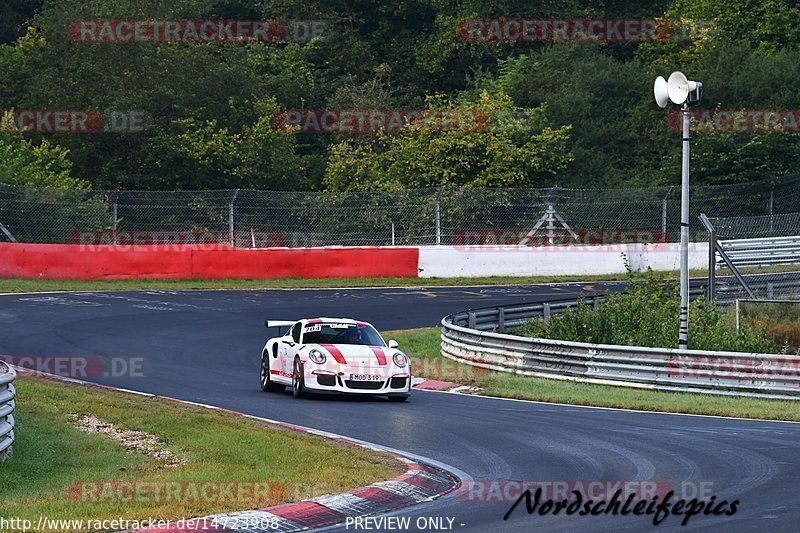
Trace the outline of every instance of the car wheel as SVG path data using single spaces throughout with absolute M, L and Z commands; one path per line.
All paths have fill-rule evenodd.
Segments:
M 304 381 L 302 364 L 299 358 L 295 359 L 293 371 L 292 388 L 293 396 L 296 398 L 300 398 L 304 396 Z
M 269 359 L 269 354 L 265 352 L 263 354 L 262 352 L 260 377 L 261 389 L 266 392 L 281 392 L 285 390 L 285 386 L 272 382 L 271 379 Z
M 408 400 L 409 396 L 407 395 L 405 396 L 388 396 L 388 400 L 394 402 L 404 402 Z

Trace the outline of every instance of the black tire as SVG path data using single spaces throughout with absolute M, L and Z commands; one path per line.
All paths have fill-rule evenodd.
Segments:
M 260 382 L 262 391 L 269 392 L 282 392 L 285 390 L 285 386 L 271 381 L 270 367 L 269 354 L 265 351 L 262 355 L 261 361 Z
M 304 380 L 302 364 L 299 358 L 295 358 L 293 369 L 292 388 L 293 396 L 296 398 L 300 398 L 304 397 L 305 393 L 304 386 Z
M 388 400 L 392 402 L 404 402 L 408 400 L 409 399 L 409 395 L 404 395 L 406 396 L 388 396 Z

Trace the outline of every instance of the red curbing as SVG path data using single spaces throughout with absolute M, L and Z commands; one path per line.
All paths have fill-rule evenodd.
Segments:
M 234 279 L 297 277 L 304 278 L 407 277 L 418 277 L 419 249 L 414 247 L 354 247 L 249 249 L 215 245 L 211 249 L 206 245 L 92 245 L 0 243 L 0 278 L 97 280 L 102 279 Z

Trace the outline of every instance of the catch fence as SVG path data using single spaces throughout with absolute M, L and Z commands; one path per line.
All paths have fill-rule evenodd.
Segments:
M 304 192 L 249 190 L 171 191 L 86 191 L 22 188 L 0 184 L 0 240 L 39 243 L 129 244 L 215 242 L 244 247 L 477 245 L 616 244 L 630 242 L 673 242 L 679 240 L 680 192 L 678 187 L 607 189 L 500 189 L 453 187 L 371 192 Z M 691 190 L 692 221 L 703 211 L 717 217 L 762 216 L 780 226 L 791 213 L 800 213 L 800 175 L 735 185 L 695 187 Z M 695 224 L 693 240 L 705 240 L 705 233 L 699 224 Z

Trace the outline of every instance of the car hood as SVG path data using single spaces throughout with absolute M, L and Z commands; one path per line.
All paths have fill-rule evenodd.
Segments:
M 327 356 L 340 364 L 355 365 L 361 365 L 366 364 L 370 365 L 385 366 L 391 362 L 391 358 L 394 352 L 390 349 L 385 347 L 344 344 L 318 344 L 319 349 L 325 352 Z

